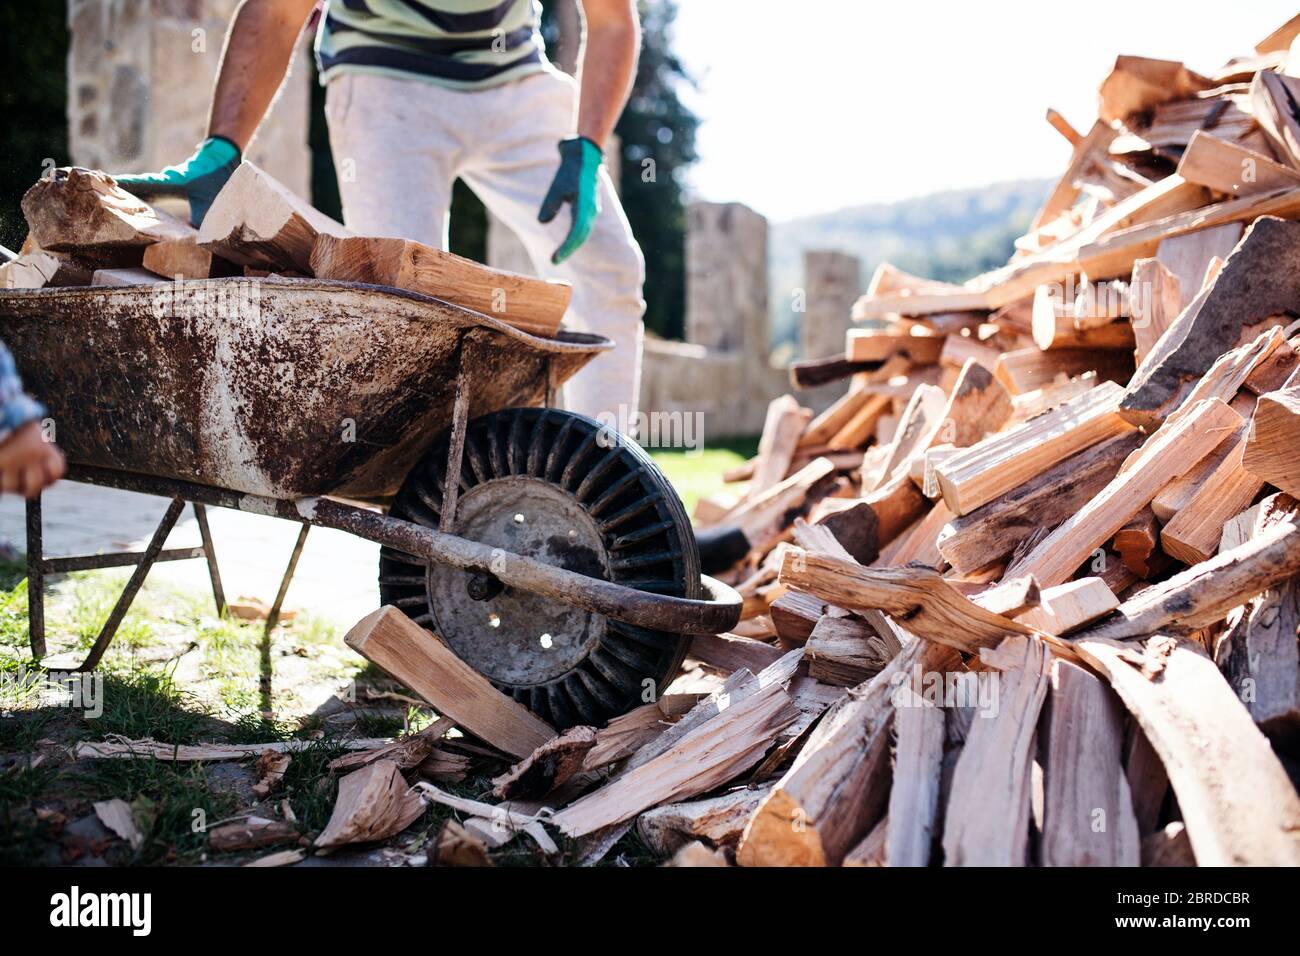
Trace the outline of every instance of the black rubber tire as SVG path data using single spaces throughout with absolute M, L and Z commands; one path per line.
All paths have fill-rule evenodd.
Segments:
M 461 473 L 460 493 L 498 478 L 528 474 L 568 493 L 597 524 L 609 559 L 608 579 L 626 586 L 686 598 L 702 599 L 700 559 L 691 525 L 675 490 L 640 446 L 587 417 L 552 409 L 520 408 L 494 412 L 468 423 Z M 493 684 L 559 729 L 582 724 L 599 726 L 659 695 L 676 674 L 690 645 L 690 636 L 646 629 L 607 620 L 603 636 L 580 663 L 546 683 L 517 686 L 494 679 Z M 390 510 L 390 515 L 434 528 L 438 524 L 449 437 L 443 437 L 409 473 Z M 407 555 L 384 548 L 379 559 L 381 603 L 398 606 L 420 625 L 436 631 L 437 618 L 424 577 L 424 566 Z M 577 572 L 590 573 L 590 567 L 571 567 Z

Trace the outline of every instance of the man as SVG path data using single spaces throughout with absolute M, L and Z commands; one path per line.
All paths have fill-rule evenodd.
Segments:
M 47 441 L 39 421 L 45 414 L 45 408 L 25 394 L 12 355 L 4 345 L 0 343 L 0 493 L 20 493 L 26 497 L 34 497 L 46 487 L 62 477 L 65 466 L 62 454 L 54 444 Z
M 565 405 L 573 411 L 617 421 L 634 421 L 640 378 L 643 261 L 602 160 L 602 151 L 625 104 L 634 78 L 640 36 L 635 0 L 579 0 L 586 27 L 579 82 L 555 69 L 546 58 L 539 30 L 541 4 L 535 0 L 326 0 L 316 45 L 346 226 L 360 234 L 398 236 L 446 249 L 452 183 L 458 176 L 521 238 L 541 275 L 570 281 L 575 288 L 568 323 L 613 339 L 616 349 L 595 359 L 566 385 Z M 316 0 L 243 0 L 230 27 L 213 95 L 207 137 L 188 160 L 155 174 L 116 177 L 138 195 L 185 194 L 196 226 L 235 167 L 283 81 L 299 34 Z M 564 205 L 571 207 L 568 224 L 556 217 Z

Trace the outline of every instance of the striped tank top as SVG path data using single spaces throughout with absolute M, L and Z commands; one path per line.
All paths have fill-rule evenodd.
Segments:
M 547 68 L 540 28 L 541 4 L 536 0 L 327 0 L 316 40 L 316 53 L 323 85 L 338 73 L 363 72 L 412 77 L 451 88 L 470 89 L 500 85 Z

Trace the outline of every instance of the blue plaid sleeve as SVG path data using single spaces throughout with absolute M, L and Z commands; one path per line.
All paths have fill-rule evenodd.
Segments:
M 45 415 L 46 411 L 42 405 L 24 393 L 22 383 L 12 355 L 4 345 L 0 342 L 0 443 L 8 438 L 11 433 L 22 426 Z

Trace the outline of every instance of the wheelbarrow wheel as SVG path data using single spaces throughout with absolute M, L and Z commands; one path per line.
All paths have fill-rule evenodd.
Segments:
M 674 490 L 640 446 L 587 417 L 551 409 L 521 408 L 495 412 L 472 421 L 467 426 L 453 532 L 466 538 L 632 588 L 685 598 L 703 598 L 698 551 L 690 524 Z M 688 636 L 630 625 L 529 593 L 506 588 L 489 575 L 429 564 L 385 547 L 380 560 L 380 597 L 434 632 L 497 687 L 558 728 L 584 724 L 599 725 L 657 697 L 678 670 L 691 641 Z M 449 439 L 444 437 L 409 473 L 389 514 L 430 527 L 439 526 Z

